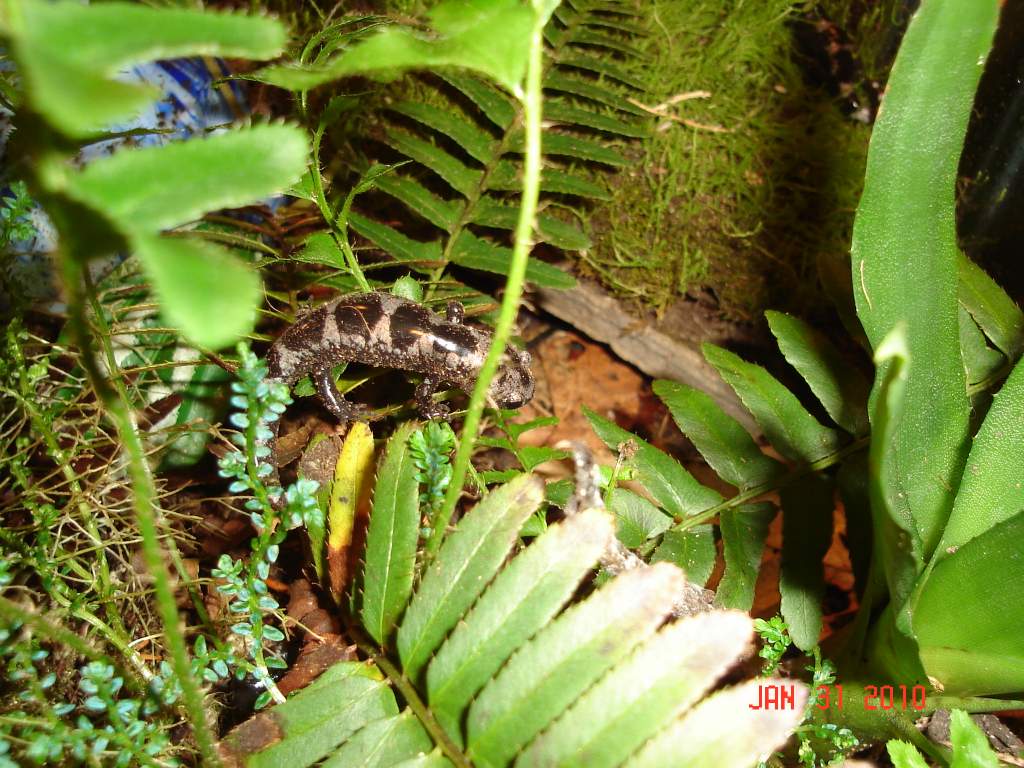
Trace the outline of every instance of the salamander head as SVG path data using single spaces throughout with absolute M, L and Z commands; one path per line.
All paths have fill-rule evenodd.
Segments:
M 529 353 L 518 349 L 512 345 L 508 345 L 497 372 L 490 385 L 488 393 L 491 399 L 501 408 L 518 408 L 530 401 L 534 393 L 534 378 L 530 368 L 531 359 Z

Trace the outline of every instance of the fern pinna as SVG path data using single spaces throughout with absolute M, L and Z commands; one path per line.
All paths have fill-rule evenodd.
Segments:
M 580 602 L 569 604 L 615 537 L 612 517 L 601 506 L 589 506 L 552 525 L 528 546 L 517 546 L 522 527 L 544 499 L 544 483 L 526 473 L 491 491 L 459 523 L 413 589 L 420 513 L 409 443 L 412 427 L 406 424 L 389 441 L 375 489 L 358 610 L 367 662 L 341 662 L 289 701 L 237 728 L 220 745 L 230 763 L 251 766 L 452 766 L 659 766 L 692 765 L 748 766 L 783 742 L 801 717 L 807 691 L 797 683 L 797 702 L 791 710 L 755 711 L 747 705 L 756 699 L 757 681 L 728 688 L 700 701 L 721 675 L 750 648 L 751 619 L 738 612 L 713 611 L 665 624 L 686 579 L 672 564 L 640 565 L 615 577 Z

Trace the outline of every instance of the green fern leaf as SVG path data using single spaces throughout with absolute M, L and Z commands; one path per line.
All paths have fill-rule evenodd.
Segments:
M 467 96 L 499 129 L 507 130 L 516 118 L 516 105 L 510 98 L 485 82 L 471 75 L 446 72 L 438 75 L 444 80 Z
M 616 92 L 604 86 L 597 85 L 592 81 L 575 76 L 571 76 L 555 70 L 547 75 L 543 85 L 547 89 L 582 97 L 599 104 L 633 115 L 646 117 L 647 113 Z
M 653 383 L 653 391 L 666 405 L 679 428 L 692 442 L 707 462 L 723 480 L 741 490 L 745 490 L 766 484 L 780 477 L 784 469 L 780 464 L 763 453 L 742 425 L 730 416 L 707 394 L 686 385 L 659 379 Z
M 649 134 L 649 124 L 628 121 L 578 107 L 568 102 L 558 99 L 550 99 L 545 102 L 544 115 L 546 119 L 571 126 L 581 126 L 617 135 L 634 138 L 641 138 Z
M 419 528 L 418 483 L 407 441 L 416 426 L 410 422 L 400 427 L 390 439 L 374 490 L 372 512 L 367 533 L 365 578 L 361 606 L 362 625 L 379 645 L 385 645 L 412 592 Z
M 834 486 L 832 480 L 818 475 L 806 475 L 796 484 L 783 488 L 780 493 L 783 516 L 783 548 L 780 580 L 781 612 L 789 628 L 794 644 L 802 650 L 808 651 L 818 644 L 822 623 L 822 602 L 825 590 L 823 559 L 831 543 L 834 502 Z
M 398 715 L 398 708 L 393 692 L 373 667 L 357 663 L 341 663 L 332 667 L 287 704 L 256 716 L 231 732 L 222 743 L 222 752 L 235 757 L 249 768 L 273 768 L 284 764 L 294 768 L 305 768 L 318 762 L 366 725 L 383 718 Z
M 625 463 L 637 470 L 639 480 L 664 509 L 680 520 L 721 503 L 722 497 L 715 491 L 702 485 L 676 461 L 646 442 L 584 407 L 583 411 L 595 432 L 612 451 L 619 452 L 621 444 L 631 442 L 636 445 L 636 453 Z
M 871 384 L 860 371 L 845 361 L 825 336 L 797 318 L 779 312 L 769 311 L 766 315 L 770 329 L 778 341 L 780 349 L 786 359 L 804 378 L 831 418 L 846 431 L 859 436 L 868 433 L 867 402 Z
M 716 604 L 726 608 L 749 611 L 753 604 L 755 586 L 769 525 L 776 515 L 775 507 L 771 503 L 746 504 L 722 511 L 719 518 L 719 525 L 722 537 L 725 570 L 716 594 Z
M 683 584 L 681 573 L 674 567 L 661 563 L 646 569 L 639 569 L 622 574 L 585 601 L 569 609 L 513 656 L 495 679 L 484 688 L 470 708 L 467 726 L 469 753 L 481 768 L 504 765 L 550 723 L 597 679 L 655 631 L 669 612 Z
M 405 204 L 408 208 L 439 228 L 450 233 L 455 230 L 463 214 L 465 203 L 460 200 L 444 200 L 428 190 L 415 180 L 396 174 L 390 174 L 378 178 L 375 182 L 377 188 Z
M 717 369 L 722 377 L 734 390 L 753 415 L 774 447 L 783 455 L 795 462 L 810 463 L 836 452 L 840 445 L 839 435 L 834 431 L 823 426 L 810 414 L 790 391 L 760 366 L 748 363 L 729 351 L 710 344 L 704 344 L 702 348 L 706 359 Z
M 461 716 L 474 696 L 495 674 L 516 648 L 521 646 L 550 621 L 572 595 L 579 583 L 610 543 L 613 534 L 609 517 L 603 510 L 591 510 L 552 526 L 498 575 L 493 584 L 457 628 L 431 663 L 427 675 L 427 687 L 431 709 L 456 743 L 461 743 Z
M 416 681 L 432 655 L 447 635 L 488 584 L 511 549 L 522 525 L 543 499 L 543 489 L 535 478 L 523 475 L 488 494 L 463 520 L 454 533 L 446 539 L 434 562 L 427 568 L 421 584 L 407 610 L 397 635 L 397 647 L 406 675 Z
M 651 562 L 670 562 L 681 568 L 691 582 L 698 585 L 705 585 L 713 572 L 717 555 L 714 533 L 712 525 L 699 525 L 682 530 L 675 529 L 666 531 L 661 542 L 651 557 Z
M 692 768 L 746 768 L 767 758 L 773 749 L 782 744 L 803 717 L 803 710 L 808 695 L 806 686 L 783 679 L 760 679 L 727 689 L 708 698 L 682 719 L 647 744 L 640 753 L 625 764 L 627 768 L 660 768 L 671 765 Z M 778 686 L 793 690 L 794 706 L 768 711 L 753 711 L 750 706 L 759 700 L 758 686 Z
M 674 720 L 711 687 L 716 681 L 744 652 L 751 641 L 750 619 L 741 613 L 720 612 L 701 615 L 668 625 L 634 651 L 630 657 L 588 691 L 558 720 L 528 747 L 516 762 L 517 766 L 554 765 L 584 768 L 613 768 L 620 765 L 641 745 Z M 682 765 L 671 760 L 664 764 Z
M 638 91 L 643 91 L 644 87 L 643 83 L 620 66 L 605 58 L 582 52 L 576 49 L 570 49 L 570 52 L 560 54 L 557 58 L 559 65 L 575 68 L 613 79 Z
M 556 133 L 552 130 L 545 133 L 543 140 L 544 151 L 547 155 L 568 157 L 600 163 L 614 167 L 625 167 L 629 162 L 622 154 L 600 142 L 574 134 Z M 510 140 L 511 151 L 524 152 L 524 138 L 521 132 L 515 134 Z
M 372 242 L 398 261 L 408 264 L 415 269 L 426 271 L 428 267 L 443 264 L 440 246 L 436 241 L 422 242 L 411 239 L 388 225 L 381 224 L 352 211 L 348 222 L 352 229 Z
M 511 249 L 490 243 L 475 236 L 467 230 L 463 230 L 457 238 L 451 256 L 451 261 L 458 265 L 507 276 L 511 263 Z M 562 289 L 572 288 L 575 284 L 575 279 L 570 275 L 557 268 L 530 257 L 526 269 L 526 278 L 538 285 Z
M 389 109 L 419 122 L 450 138 L 465 150 L 473 158 L 483 163 L 489 162 L 495 154 L 496 142 L 490 134 L 482 130 L 469 121 L 456 116 L 435 106 L 404 100 L 388 106 Z
M 449 184 L 451 188 L 468 198 L 473 197 L 480 186 L 483 176 L 482 172 L 468 166 L 437 145 L 424 140 L 405 131 L 394 130 L 387 133 L 383 138 L 384 143 L 406 156 L 418 162 L 428 168 Z
M 433 743 L 419 721 L 409 709 L 396 716 L 381 718 L 370 722 L 360 729 L 326 760 L 320 764 L 318 768 L 387 768 L 409 761 L 413 761 L 429 752 L 433 747 Z

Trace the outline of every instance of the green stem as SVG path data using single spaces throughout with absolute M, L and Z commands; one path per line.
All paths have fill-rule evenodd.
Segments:
M 348 269 L 359 285 L 362 291 L 370 293 L 371 287 L 360 267 L 349 242 L 347 230 L 347 221 L 340 221 L 338 216 L 332 210 L 326 198 L 322 177 L 320 171 L 320 147 L 325 126 L 321 124 L 314 133 L 312 144 L 312 158 L 311 177 L 318 207 L 331 230 L 332 237 L 344 255 Z
M 356 628 L 352 628 L 353 638 L 359 647 L 388 678 L 404 699 L 435 743 L 457 768 L 471 768 L 472 764 L 437 721 L 428 706 L 423 702 L 414 686 L 391 660 L 376 649 L 373 643 Z
M 864 436 L 856 439 L 836 452 L 814 462 L 797 466 L 782 476 L 739 493 L 712 507 L 678 521 L 671 530 L 682 531 L 710 521 L 723 511 L 740 506 L 768 493 L 781 489 L 809 474 L 820 472 L 841 462 L 851 455 L 868 448 L 871 436 Z M 643 556 L 649 555 L 658 545 L 663 537 L 657 537 L 646 543 L 639 553 Z
M 531 35 L 525 91 L 523 97 L 526 148 L 521 203 L 510 267 L 499 317 L 492 342 L 469 402 L 457 453 L 453 465 L 453 475 L 438 516 L 431 522 L 432 530 L 426 549 L 428 557 L 434 556 L 440 546 L 463 489 L 490 383 L 497 370 L 502 355 L 509 340 L 523 290 L 526 267 L 533 242 L 533 233 L 539 194 L 542 159 L 541 149 L 543 34 L 544 20 L 537 16 Z
M 87 279 L 86 272 L 76 255 L 61 252 L 60 263 L 64 285 L 68 295 L 69 326 L 79 348 L 82 364 L 97 395 L 103 403 L 116 428 L 128 461 L 128 469 L 133 491 L 133 505 L 142 540 L 143 557 L 154 584 L 154 596 L 163 627 L 164 641 L 171 659 L 171 664 L 182 690 L 183 705 L 191 723 L 203 765 L 220 766 L 213 735 L 206 721 L 202 691 L 192 674 L 188 651 L 159 537 L 155 505 L 156 489 L 122 382 L 115 378 L 113 387 L 99 369 L 93 356 L 92 343 L 84 308 L 84 289 Z

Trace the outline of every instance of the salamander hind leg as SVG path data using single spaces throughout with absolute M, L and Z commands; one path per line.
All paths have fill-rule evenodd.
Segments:
M 443 403 L 434 402 L 433 396 L 442 384 L 436 377 L 426 376 L 415 390 L 415 402 L 422 417 L 429 420 L 441 418 L 446 419 L 449 413 L 449 408 Z
M 338 391 L 333 378 L 331 366 L 325 366 L 313 371 L 313 377 L 317 392 L 324 406 L 341 422 L 346 422 L 366 419 L 368 411 L 365 407 L 350 402 Z

